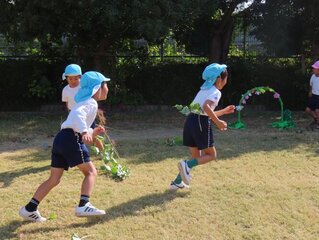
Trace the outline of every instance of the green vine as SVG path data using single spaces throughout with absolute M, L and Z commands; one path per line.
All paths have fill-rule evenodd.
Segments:
M 200 114 L 202 114 L 202 110 L 199 103 L 194 104 L 193 101 L 190 105 L 187 106 L 179 105 L 172 106 L 174 107 L 181 113 L 187 116 L 188 115 L 191 113 Z
M 109 138 L 107 138 L 108 142 L 106 141 L 105 137 L 101 136 L 97 136 L 97 139 L 101 141 L 103 144 L 104 148 L 101 152 L 97 147 L 91 145 L 91 149 L 95 152 L 95 154 L 100 156 L 103 164 L 100 168 L 105 174 L 109 176 L 113 179 L 117 181 L 121 181 L 128 177 L 130 175 L 130 171 L 128 167 L 121 165 L 115 157 L 115 153 L 116 154 L 118 159 L 120 157 L 119 156 L 115 148 Z

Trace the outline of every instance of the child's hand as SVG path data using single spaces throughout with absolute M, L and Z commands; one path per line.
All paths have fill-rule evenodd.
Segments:
M 99 126 L 93 129 L 93 136 L 94 136 L 105 133 L 105 128 L 103 126 Z
M 93 139 L 91 135 L 86 132 L 84 133 L 82 133 L 82 141 L 86 144 L 92 144 L 93 143 Z
M 229 114 L 234 113 L 235 109 L 236 109 L 235 105 L 230 105 L 226 107 L 225 110 L 225 114 Z
M 224 131 L 222 130 L 227 130 L 227 123 L 225 121 L 219 120 L 216 124 L 216 125 L 218 129 Z

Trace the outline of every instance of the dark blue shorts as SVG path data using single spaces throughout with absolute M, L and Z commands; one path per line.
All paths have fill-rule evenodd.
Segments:
M 69 167 L 73 167 L 86 162 L 90 162 L 89 152 L 86 146 L 82 141 L 82 137 L 80 133 L 73 132 L 73 129 L 62 129 L 56 136 L 53 143 L 51 159 L 51 167 L 59 168 L 63 168 L 67 171 Z
M 211 123 L 211 121 L 208 116 L 198 115 L 192 113 L 188 115 L 184 125 L 183 134 L 183 145 L 185 146 L 192 147 L 196 147 L 200 150 L 206 149 L 213 146 L 214 141 L 213 138 L 213 133 Z
M 317 108 L 319 111 L 319 95 L 316 95 L 312 94 L 312 95 L 308 100 L 307 107 L 311 109 L 313 111 L 315 111 Z

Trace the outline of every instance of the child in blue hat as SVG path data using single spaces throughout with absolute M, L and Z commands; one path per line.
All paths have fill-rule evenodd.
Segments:
M 66 102 L 66 107 L 68 111 L 69 112 L 75 105 L 76 104 L 75 97 L 80 87 L 80 80 L 82 73 L 81 67 L 79 65 L 75 64 L 70 64 L 68 65 L 67 65 L 63 74 L 62 75 L 62 79 L 67 81 L 68 85 L 65 86 L 62 91 L 62 102 Z M 104 150 L 103 149 L 103 144 L 100 140 L 96 139 L 94 141 L 94 145 L 97 146 L 100 151 Z M 95 120 L 92 124 L 91 128 L 93 128 L 94 129 L 97 125 Z
M 226 65 L 214 63 L 207 66 L 203 72 L 202 77 L 205 82 L 201 87 L 194 100 L 193 101 L 194 104 L 199 104 L 202 110 L 201 114 L 189 113 L 185 122 L 183 132 L 183 145 L 188 146 L 193 159 L 180 161 L 178 164 L 179 173 L 174 181 L 171 181 L 170 190 L 176 190 L 189 187 L 191 178 L 190 172 L 193 167 L 204 164 L 216 159 L 217 154 L 214 143 L 212 128 L 212 123 L 215 124 L 218 129 L 223 130 L 227 130 L 227 123 L 219 118 L 220 116 L 233 113 L 235 109 L 235 105 L 230 105 L 223 109 L 219 110 L 215 110 L 221 97 L 221 90 L 226 84 L 228 75 Z
M 41 222 L 47 219 L 42 217 L 38 210 L 38 205 L 53 188 L 58 185 L 63 174 L 70 167 L 78 167 L 84 176 L 81 188 L 81 193 L 79 205 L 75 208 L 75 215 L 79 217 L 86 216 L 91 216 L 104 215 L 106 211 L 95 208 L 89 200 L 96 179 L 97 171 L 90 158 L 88 149 L 85 144 L 92 144 L 96 136 L 105 132 L 105 129 L 101 126 L 94 129 L 90 128 L 96 116 L 98 109 L 98 105 L 97 101 L 105 100 L 107 96 L 108 92 L 106 81 L 111 80 L 98 72 L 91 71 L 85 73 L 81 79 L 79 92 L 75 95 L 76 104 L 70 111 L 66 120 L 62 123 L 60 132 L 56 136 L 53 143 L 51 159 L 51 168 L 49 178 L 39 186 L 29 203 L 20 209 L 19 215 L 26 220 L 31 221 Z
M 80 85 L 80 80 L 82 73 L 81 67 L 79 65 L 75 64 L 70 64 L 68 65 L 67 65 L 63 74 L 62 75 L 62 79 L 67 81 L 68 84 L 63 88 L 62 93 L 62 102 L 65 102 L 67 110 L 70 111 L 72 107 L 76 104 L 74 98 L 79 89 Z

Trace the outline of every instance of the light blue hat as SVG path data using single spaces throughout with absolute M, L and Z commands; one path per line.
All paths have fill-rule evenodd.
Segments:
M 66 76 L 75 76 L 82 75 L 81 67 L 79 65 L 75 64 L 71 64 L 67 66 L 66 67 L 64 73 L 62 75 L 62 79 L 65 80 L 66 78 Z
M 210 89 L 214 84 L 217 79 L 217 78 L 227 67 L 228 66 L 224 64 L 212 63 L 205 68 L 202 74 L 202 78 L 205 82 L 204 83 L 201 87 L 200 89 L 204 90 L 206 89 Z
M 74 98 L 77 103 L 83 101 L 84 101 L 90 98 L 98 91 L 101 86 L 101 83 L 105 81 L 110 81 L 110 78 L 105 77 L 104 75 L 98 72 L 94 71 L 90 71 L 85 73 L 84 73 L 81 79 L 80 83 L 80 87 L 77 93 Z

